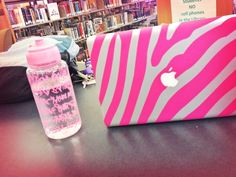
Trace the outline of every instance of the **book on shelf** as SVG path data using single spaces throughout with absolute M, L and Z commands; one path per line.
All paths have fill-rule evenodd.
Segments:
M 122 1 L 120 0 L 115 0 L 115 5 L 117 6 L 122 5 Z
M 32 23 L 32 18 L 29 11 L 27 7 L 21 7 L 20 10 L 21 12 L 20 17 L 22 13 L 22 16 L 24 20 L 25 25 L 31 25 Z
M 47 5 L 48 13 L 50 20 L 56 20 L 60 19 L 60 16 L 58 7 L 57 3 L 50 3 L 48 4 Z
M 109 4 L 109 0 L 103 0 L 105 8 L 106 6 L 107 8 Z M 100 0 L 98 0 L 98 1 L 99 1 Z
M 120 13 L 121 14 L 115 14 L 114 16 L 116 23 L 116 25 L 120 25 L 124 24 L 123 17 L 121 16 L 124 16 Z
M 73 1 L 71 0 L 69 0 L 68 3 L 70 11 L 70 15 L 75 16 L 73 15 L 77 15 L 76 14 Z
M 62 31 L 61 24 L 59 21 L 55 21 L 53 24 L 52 22 L 53 28 L 55 31 L 56 34 L 57 32 L 58 31 Z
M 134 20 L 134 15 L 132 13 L 128 13 L 128 23 L 132 23 Z
M 104 23 L 102 18 L 100 17 L 98 18 L 94 18 L 93 21 L 94 25 L 94 29 L 96 33 L 100 33 L 104 31 L 106 31 L 106 24 Z
M 85 37 L 84 24 L 81 22 L 80 21 L 77 25 L 77 27 L 79 34 L 80 39 L 84 39 Z
M 58 4 L 58 8 L 59 12 L 61 18 L 66 17 L 67 17 L 67 7 L 63 4 Z
M 89 6 L 87 1 L 85 0 L 80 0 L 72 2 L 74 3 L 74 10 L 76 14 L 78 14 L 82 12 L 87 11 L 89 10 Z
M 69 36 L 76 41 L 81 40 L 79 39 L 83 39 L 85 38 L 85 34 L 84 30 L 83 25 L 82 23 L 78 23 L 77 26 L 64 28 L 64 33 Z
M 35 11 L 36 23 L 40 23 L 44 21 L 43 17 L 40 11 L 40 9 L 36 8 L 35 7 Z
M 11 10 L 8 11 L 11 24 L 13 28 L 18 27 L 25 26 L 25 24 L 22 13 L 20 8 L 13 8 L 15 9 Z
M 48 17 L 46 11 L 47 10 L 43 7 L 44 8 L 40 8 L 39 10 L 42 16 L 42 18 L 43 22 L 47 22 L 48 21 Z
M 71 38 L 75 40 L 75 37 L 73 28 L 67 27 L 69 28 L 64 28 L 64 30 L 65 34 L 71 37 Z
M 120 13 L 121 14 L 116 14 L 111 16 L 107 16 L 106 20 L 107 24 L 107 28 L 110 29 L 118 27 L 126 23 L 125 22 L 123 15 L 124 17 L 124 14 Z
M 47 0 L 36 0 L 36 4 L 41 6 L 45 6 L 43 5 L 48 4 Z
M 112 7 L 114 7 L 122 5 L 122 1 L 120 0 L 102 0 L 104 1 L 104 5 L 109 8 Z M 100 0 L 98 0 L 98 1 L 99 1 Z
M 96 0 L 87 0 L 88 8 L 92 10 L 94 9 L 98 9 L 97 8 Z M 103 0 L 101 0 L 101 1 L 102 1 Z
M 113 16 L 108 16 L 106 17 L 107 27 L 108 29 L 112 28 L 116 25 L 115 24 Z
M 17 7 L 19 13 L 19 17 L 22 23 L 21 24 L 22 26 L 26 26 L 26 23 L 24 19 L 21 7 Z
M 97 8 L 98 9 L 104 9 L 105 8 L 105 4 L 104 0 L 96 0 Z
M 80 0 L 82 9 L 84 10 L 82 11 L 88 11 L 88 4 L 86 0 Z
M 41 28 L 43 32 L 42 31 L 42 36 L 49 35 L 53 35 L 54 31 L 51 27 L 46 25 L 47 26 L 42 26 L 42 28 Z
M 87 28 L 88 26 L 90 33 L 89 35 L 91 36 L 96 34 L 94 30 L 94 26 L 92 20 L 89 20 L 87 24 L 88 24 Z
M 45 22 L 49 21 L 48 12 L 47 6 L 45 5 L 44 5 L 39 4 L 35 5 L 33 9 L 36 17 L 36 22 Z
M 126 12 L 124 12 L 123 16 L 124 24 L 128 24 L 129 23 L 128 20 L 128 13 Z
M 13 10 L 8 10 L 9 18 L 11 24 L 13 28 L 16 27 L 18 27 L 18 24 L 21 22 L 17 22 L 21 20 L 18 20 Z
M 75 13 L 78 14 L 82 11 L 82 9 L 80 5 L 79 1 L 75 1 L 77 2 L 72 2 L 74 3 Z
M 79 35 L 77 27 L 78 26 L 72 28 L 74 37 L 73 39 L 76 41 L 79 40 Z
M 36 16 L 33 8 L 31 6 L 29 9 L 30 15 L 32 18 L 32 23 L 35 24 L 36 22 Z
M 91 36 L 95 34 L 96 34 L 94 30 L 93 23 L 91 20 L 87 20 L 89 21 L 85 21 L 85 23 L 87 34 L 86 32 L 87 37 Z
M 69 4 L 67 1 L 63 1 L 59 3 L 58 6 L 60 17 L 67 17 L 71 16 L 71 12 Z

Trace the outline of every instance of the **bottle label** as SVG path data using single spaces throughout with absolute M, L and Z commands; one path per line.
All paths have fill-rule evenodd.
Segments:
M 57 131 L 63 128 L 71 126 L 79 122 L 79 113 L 77 105 L 75 100 L 74 95 L 72 84 L 69 82 L 59 86 L 46 90 L 39 90 L 34 92 L 34 96 L 42 121 L 44 128 L 50 131 Z
M 27 75 L 31 84 L 31 88 L 34 96 L 35 101 L 37 105 L 39 112 L 45 131 L 49 133 L 53 133 L 65 128 L 69 128 L 80 122 L 79 112 L 77 104 L 75 97 L 73 88 L 67 68 L 61 68 L 55 73 L 48 73 Z

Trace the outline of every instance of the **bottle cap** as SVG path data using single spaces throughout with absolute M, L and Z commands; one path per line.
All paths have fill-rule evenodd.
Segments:
M 36 41 L 35 39 L 35 44 L 30 46 L 29 47 L 26 55 L 27 61 L 30 66 L 32 66 L 36 67 L 49 65 L 60 62 L 61 58 L 59 50 L 55 45 L 45 44 L 43 39 L 37 39 Z

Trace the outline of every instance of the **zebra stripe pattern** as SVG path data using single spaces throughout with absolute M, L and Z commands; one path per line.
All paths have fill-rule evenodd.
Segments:
M 87 41 L 92 63 L 95 73 L 97 85 L 99 92 L 99 99 L 104 117 L 104 121 L 107 126 L 119 126 L 135 124 L 141 124 L 194 119 L 235 115 L 236 111 L 236 15 L 230 15 L 222 17 L 189 22 L 179 23 L 148 28 L 138 29 L 128 31 L 90 37 Z M 162 83 L 160 78 L 163 73 L 168 73 L 171 67 L 176 73 L 176 78 L 178 81 L 177 87 L 165 87 Z

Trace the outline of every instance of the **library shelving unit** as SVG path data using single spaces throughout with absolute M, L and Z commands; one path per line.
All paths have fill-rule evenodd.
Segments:
M 150 18 L 156 18 L 157 11 L 156 8 L 156 0 L 103 0 L 75 0 L 59 1 L 55 2 L 51 1 L 50 2 L 30 0 L 5 0 L 5 5 L 8 12 L 8 16 L 14 36 L 16 40 L 35 35 L 40 35 L 40 36 L 56 34 L 65 34 L 71 36 L 77 43 L 84 43 L 88 37 L 92 35 L 106 33 L 126 29 L 143 22 Z M 91 5 L 90 2 L 96 2 L 100 5 Z

